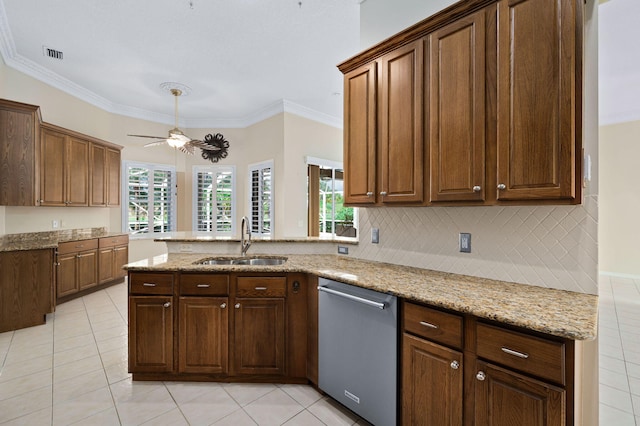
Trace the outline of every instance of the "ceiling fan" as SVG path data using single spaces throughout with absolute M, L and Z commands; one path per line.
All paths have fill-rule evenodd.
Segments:
M 205 136 L 205 141 L 190 138 L 183 133 L 178 127 L 178 97 L 182 95 L 183 91 L 178 88 L 169 88 L 170 93 L 175 97 L 175 127 L 168 131 L 168 137 L 129 134 L 128 136 L 156 139 L 156 141 L 145 144 L 144 147 L 156 146 L 157 145 L 166 144 L 185 153 L 193 155 L 196 148 L 200 148 L 203 152 L 202 153 L 203 158 L 208 159 L 213 162 L 217 162 L 221 158 L 227 157 L 227 151 L 229 144 L 220 133 L 213 135 L 209 134 Z

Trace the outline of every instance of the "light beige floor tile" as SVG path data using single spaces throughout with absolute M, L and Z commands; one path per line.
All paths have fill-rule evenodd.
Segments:
M 40 356 L 36 358 L 29 359 L 28 362 L 24 362 L 20 363 L 16 362 L 12 363 L 6 363 L 0 371 L 0 383 L 6 382 L 17 378 L 33 374 L 38 372 L 52 369 L 53 365 L 53 356 L 50 352 L 48 355 Z
M 283 425 L 290 426 L 324 426 L 325 424 L 307 410 L 304 410 L 294 417 L 285 423 Z
M 103 368 L 99 355 L 94 355 L 79 360 L 75 362 L 65 364 L 58 366 L 54 369 L 54 383 L 64 381 L 92 372 L 103 369 Z
M 137 393 L 126 399 L 120 399 L 116 401 L 116 407 L 121 423 L 125 425 L 137 425 L 148 421 L 177 408 L 176 404 L 167 390 L 163 385 L 145 393 Z
M 245 411 L 241 409 L 239 409 L 234 412 L 218 421 L 213 424 L 216 426 L 255 426 L 257 425 Z
M 0 423 L 18 418 L 41 410 L 51 406 L 52 394 L 52 386 L 47 386 L 28 393 L 0 401 Z
M 321 399 L 322 395 L 311 386 L 304 385 L 286 384 L 279 387 L 284 391 L 301 405 L 306 408 L 310 406 Z
M 217 387 L 187 402 L 179 405 L 181 410 L 190 425 L 206 425 L 214 423 L 241 408 L 229 395 L 222 387 Z
M 76 299 L 57 305 L 55 312 L 56 317 L 65 315 L 80 311 L 85 312 L 85 306 L 82 299 Z
M 66 425 L 75 423 L 93 416 L 113 407 L 113 401 L 108 388 L 104 387 L 90 392 L 86 392 L 76 398 L 64 401 L 53 406 L 53 425 Z
M 4 426 L 40 426 L 50 425 L 52 421 L 52 408 L 53 407 L 49 406 L 39 410 L 26 415 L 7 422 L 1 424 Z
M 134 381 L 128 378 L 127 380 L 123 380 L 110 385 L 111 392 L 116 403 L 130 401 L 141 397 L 146 394 L 159 389 L 167 390 L 162 382 L 144 381 Z
M 121 336 L 128 336 L 128 329 L 125 323 L 120 324 L 114 327 L 98 330 L 94 330 L 94 335 L 97 342 L 99 342 L 113 338 Z
M 128 338 L 125 334 L 125 336 L 118 336 L 110 339 L 97 342 L 98 350 L 100 353 L 109 352 L 118 349 L 127 348 L 128 344 Z
M 624 361 L 619 359 L 606 356 L 601 354 L 599 358 L 599 368 L 605 369 L 626 375 L 627 371 Z
M 630 391 L 632 395 L 640 396 L 640 378 L 630 377 L 629 378 L 629 385 Z M 640 411 L 637 412 L 640 414 Z
M 204 394 L 222 386 L 220 384 L 212 382 L 211 383 L 205 382 L 164 382 L 169 391 L 178 404 L 183 404 L 203 395 Z
M 86 418 L 80 420 L 72 424 L 74 425 L 83 426 L 115 426 L 121 424 L 115 407 L 112 407 L 105 410 Z
M 110 351 L 103 352 L 99 354 L 102 361 L 103 366 L 107 366 L 129 361 L 128 360 L 128 350 L 127 346 L 122 348 L 118 348 L 114 350 Z
M 79 360 L 90 357 L 99 355 L 97 347 L 95 343 L 90 343 L 90 344 L 80 347 L 60 352 L 56 352 L 54 355 L 54 367 L 57 367 L 66 364 L 79 361 Z
M 343 425 L 353 425 L 359 419 L 355 415 L 333 400 L 327 398 L 323 398 L 308 408 L 309 411 L 323 422 L 328 425 L 342 426 Z
M 141 425 L 154 426 L 189 426 L 189 424 L 179 409 L 176 408 L 170 411 L 169 411 L 151 419 Z
M 604 404 L 600 404 L 599 411 L 599 424 L 602 426 L 636 426 L 633 414 L 622 411 Z
M 229 395 L 242 407 L 275 390 L 277 386 L 273 384 L 262 384 L 258 383 L 254 384 L 248 383 L 228 383 L 222 385 Z
M 630 384 L 626 373 L 619 373 L 615 372 L 602 368 L 601 368 L 599 372 L 599 380 L 600 384 L 603 384 L 608 386 L 622 391 L 629 392 L 630 388 Z
M 262 426 L 275 425 L 281 425 L 302 411 L 304 408 L 286 393 L 280 389 L 276 389 L 244 407 L 244 409 L 251 417 L 255 422 Z
M 629 362 L 625 362 L 626 368 L 626 370 L 630 378 L 631 377 L 640 378 L 640 364 L 633 363 Z
M 92 325 L 95 326 L 106 322 L 118 324 L 123 324 L 123 318 L 114 306 L 110 305 L 108 308 L 103 310 L 99 312 L 95 312 L 89 315 L 89 319 Z M 104 327 L 101 328 L 104 329 Z
M 631 400 L 631 394 L 628 392 L 618 390 L 613 388 L 606 385 L 600 384 L 599 389 L 599 400 L 601 404 L 604 404 L 622 411 L 629 413 L 633 413 L 632 405 Z
M 70 380 L 55 382 L 53 386 L 53 403 L 56 404 L 79 397 L 86 392 L 89 392 L 103 388 L 108 386 L 107 380 L 103 370 L 98 369 L 94 371 L 72 378 Z
M 23 364 L 27 361 L 45 356 L 51 355 L 53 348 L 53 342 L 38 343 L 38 342 L 29 346 L 17 346 L 11 345 L 6 356 L 5 365 L 16 364 Z
M 56 339 L 54 345 L 54 352 L 63 352 L 69 350 L 78 348 L 92 344 L 95 344 L 95 339 L 92 333 L 88 333 L 86 334 L 72 337 L 61 339 Z
M 128 371 L 128 361 L 110 365 L 103 367 L 108 380 L 109 384 L 112 384 L 128 379 L 130 380 L 132 376 Z
M 48 369 L 24 376 L 21 376 L 11 380 L 0 382 L 0 400 L 5 400 L 17 396 L 25 394 L 44 387 L 50 388 L 52 384 L 52 369 Z

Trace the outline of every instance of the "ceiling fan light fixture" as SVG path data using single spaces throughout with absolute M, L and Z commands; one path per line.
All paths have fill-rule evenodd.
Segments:
M 168 145 L 174 148 L 179 148 L 183 147 L 186 143 L 188 141 L 182 140 L 184 139 L 175 138 L 171 137 L 166 140 Z

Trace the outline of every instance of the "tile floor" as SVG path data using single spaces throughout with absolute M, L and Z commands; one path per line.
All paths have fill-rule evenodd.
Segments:
M 600 393 L 600 426 L 640 426 L 640 279 L 630 279 L 601 276 L 599 287 L 600 304 L 599 315 L 599 345 L 600 363 L 599 367 Z
M 127 370 L 127 292 L 125 284 L 120 284 L 79 299 L 59 305 L 55 314 L 50 315 L 45 325 L 0 334 L 0 424 L 5 425 L 158 425 L 305 425 L 303 426 L 368 424 L 308 386 L 300 385 L 192 383 L 180 382 L 132 382 Z
M 0 424 L 5 425 L 173 425 L 350 425 L 367 423 L 307 386 L 298 385 L 132 382 L 127 371 L 127 301 L 126 286 L 122 284 L 58 306 L 56 313 L 49 317 L 45 325 L 0 334 Z M 600 285 L 600 426 L 640 426 L 640 280 L 602 277 Z

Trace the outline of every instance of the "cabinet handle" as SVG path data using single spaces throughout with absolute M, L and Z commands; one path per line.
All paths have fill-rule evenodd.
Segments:
M 385 191 L 383 191 L 381 192 L 380 193 L 381 196 L 386 196 L 387 194 L 387 192 Z
M 452 369 L 457 370 L 460 366 L 459 362 L 455 360 L 453 361 L 452 361 L 450 365 Z
M 225 309 L 227 305 L 225 304 L 227 303 L 222 303 L 220 306 L 221 309 Z
M 439 327 L 439 326 L 428 322 L 422 321 L 421 321 L 418 323 L 426 327 L 434 329 L 438 329 Z
M 258 291 L 263 291 L 267 290 L 267 287 L 257 286 L 259 287 L 255 287 L 255 290 Z
M 476 192 L 476 193 L 481 191 L 481 186 L 477 185 L 475 186 L 473 186 L 473 191 Z
M 497 189 L 500 190 L 504 190 L 506 189 L 506 185 L 501 183 L 502 184 L 498 184 Z
M 237 303 L 233 306 L 237 309 L 241 308 L 240 307 L 240 303 Z
M 156 285 L 156 283 L 145 283 L 147 282 L 143 283 L 143 286 L 146 287 L 155 287 Z
M 479 371 L 476 375 L 476 379 L 479 381 L 484 381 L 486 379 L 486 375 L 483 371 Z
M 210 288 L 210 284 L 197 284 L 197 288 Z
M 523 359 L 526 359 L 530 356 L 526 353 L 525 353 L 517 351 L 504 347 L 502 347 L 501 350 L 506 353 Z
M 167 302 L 162 305 L 166 308 L 169 308 L 171 306 L 171 302 Z
M 371 197 L 373 196 L 373 192 L 370 191 L 366 193 L 367 197 Z

